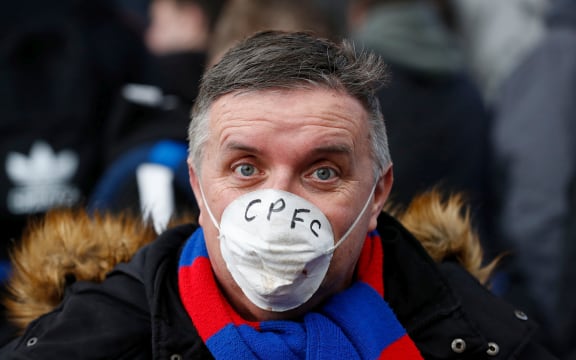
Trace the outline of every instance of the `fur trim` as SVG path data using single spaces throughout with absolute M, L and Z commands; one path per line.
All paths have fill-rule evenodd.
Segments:
M 128 215 L 99 215 L 89 216 L 85 211 L 60 210 L 49 212 L 43 219 L 29 225 L 20 243 L 11 253 L 12 267 L 12 274 L 7 285 L 9 296 L 4 300 L 9 320 L 23 330 L 31 321 L 55 308 L 62 300 L 66 285 L 74 281 L 102 281 L 108 272 L 119 262 L 128 261 L 139 248 L 153 240 L 156 236 L 151 226 L 147 226 L 135 218 Z
M 41 221 L 30 224 L 21 241 L 12 251 L 12 275 L 7 285 L 9 294 L 4 300 L 10 320 L 22 330 L 34 319 L 54 309 L 62 300 L 66 286 L 74 281 L 102 281 L 110 270 L 118 263 L 128 261 L 138 249 L 155 239 L 156 235 L 152 227 L 142 222 L 140 218 L 126 214 L 118 215 L 88 215 L 85 211 L 69 210 L 50 211 Z M 462 196 L 452 196 L 444 200 L 438 192 L 428 192 L 416 198 L 405 211 L 388 210 L 402 222 L 406 228 L 416 236 L 435 261 L 439 262 L 447 258 L 457 258 L 469 272 L 485 283 L 496 263 L 484 267 L 481 246 L 477 236 L 471 228 L 469 212 L 465 211 Z M 173 222 L 171 226 L 188 221 L 193 217 L 184 217 Z
M 437 262 L 441 262 L 446 259 L 454 258 L 481 283 L 486 285 L 490 276 L 498 262 L 499 258 L 485 265 L 483 250 L 478 235 L 472 227 L 469 209 L 465 205 L 464 195 L 455 194 L 444 198 L 439 191 L 432 190 L 415 197 L 405 210 L 388 209 L 389 213 L 397 218 L 421 243 L 432 258 Z

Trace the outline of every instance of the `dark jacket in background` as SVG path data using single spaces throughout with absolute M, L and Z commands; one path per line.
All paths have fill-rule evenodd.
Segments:
M 113 101 L 123 84 L 138 77 L 144 50 L 141 40 L 116 11 L 111 1 L 63 0 L 52 3 L 36 0 L 23 0 L 4 4 L 0 17 L 0 226 L 3 230 L 0 239 L 0 260 L 7 260 L 7 248 L 13 239 L 18 239 L 28 216 L 45 213 L 50 208 L 83 204 L 104 166 L 103 155 L 108 145 L 105 140 L 106 128 Z
M 495 250 L 491 241 L 489 174 L 490 151 L 488 140 L 491 119 L 483 104 L 480 93 L 466 74 L 461 52 L 454 37 L 443 24 L 435 8 L 429 3 L 415 1 L 377 5 L 369 9 L 363 24 L 352 33 L 352 37 L 359 45 L 377 52 L 390 66 L 390 82 L 378 94 L 388 132 L 390 149 L 394 168 L 394 185 L 391 195 L 391 202 L 406 205 L 417 194 L 436 186 L 448 192 L 463 192 L 469 199 L 475 219 L 485 246 L 492 255 Z
M 0 289 L 10 269 L 8 262 L 8 248 L 19 239 L 28 219 L 42 214 L 51 208 L 83 205 L 104 166 L 104 153 L 108 145 L 105 138 L 107 124 L 113 100 L 124 83 L 139 78 L 144 49 L 139 37 L 116 11 L 114 3 L 108 0 L 60 0 L 53 2 L 38 0 L 4 1 L 0 13 L 0 229 Z M 4 336 L 4 321 L 0 305 L 0 339 Z
M 190 112 L 197 94 L 200 81 L 205 68 L 206 58 L 205 53 L 191 52 L 181 52 L 150 58 L 148 77 L 145 81 L 125 85 L 117 98 L 107 135 L 106 167 L 88 201 L 89 210 L 120 212 L 127 210 L 149 217 L 162 228 L 171 215 L 197 211 L 196 202 L 190 187 L 186 160 L 187 156 L 187 130 L 190 120 Z M 151 176 L 138 177 L 138 173 L 145 167 L 154 172 L 153 176 L 166 176 L 170 178 L 167 182 L 148 184 Z M 164 204 L 159 211 L 158 202 Z M 149 213 L 147 209 L 156 209 Z
M 163 140 L 170 140 L 187 142 L 187 130 L 190 120 L 190 112 L 198 91 L 198 87 L 205 68 L 206 60 L 206 54 L 197 52 L 182 52 L 158 56 L 151 56 L 147 62 L 148 68 L 147 78 L 143 81 L 131 83 L 123 87 L 122 92 L 115 100 L 114 108 L 107 135 L 109 146 L 107 154 L 107 161 L 109 165 L 128 151 L 143 144 L 148 144 Z

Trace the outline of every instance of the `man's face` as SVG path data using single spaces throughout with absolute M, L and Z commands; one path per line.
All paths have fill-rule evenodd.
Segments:
M 250 320 L 276 319 L 297 316 L 317 305 L 327 297 L 346 288 L 351 282 L 355 266 L 367 232 L 376 228 L 376 220 L 388 195 L 392 181 L 391 169 L 378 179 L 374 180 L 367 114 L 359 101 L 348 95 L 334 91 L 317 88 L 309 90 L 274 91 L 270 90 L 238 94 L 233 93 L 223 96 L 214 102 L 210 110 L 209 137 L 205 147 L 199 175 L 190 167 L 191 183 L 200 207 L 199 221 L 204 230 L 207 248 L 215 275 L 227 298 L 240 314 Z M 222 258 L 217 230 L 210 220 L 206 207 L 208 204 L 218 223 L 226 206 L 241 195 L 255 190 L 272 188 L 291 192 L 315 204 L 326 216 L 332 225 L 336 242 L 347 231 L 369 197 L 374 181 L 377 181 L 375 196 L 371 199 L 367 210 L 348 239 L 337 248 L 322 286 L 310 300 L 299 308 L 283 313 L 272 313 L 258 308 L 246 299 L 232 278 Z M 199 182 L 201 181 L 207 204 L 201 201 Z

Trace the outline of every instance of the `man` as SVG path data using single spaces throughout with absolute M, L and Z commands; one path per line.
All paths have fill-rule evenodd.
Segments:
M 30 324 L 23 336 L 4 347 L 1 358 L 139 358 L 172 359 L 191 358 L 290 359 L 294 358 L 405 359 L 551 358 L 530 337 L 534 328 L 526 315 L 498 301 L 453 260 L 438 267 L 409 232 L 393 218 L 381 212 L 392 185 L 392 166 L 387 147 L 384 124 L 374 92 L 385 71 L 377 56 L 355 54 L 351 45 L 338 45 L 301 33 L 265 32 L 252 36 L 228 52 L 205 76 L 193 112 L 189 134 L 190 144 L 189 167 L 191 184 L 200 206 L 199 227 L 188 225 L 171 230 L 140 251 L 127 263 L 119 264 L 101 284 L 79 282 L 69 287 L 59 307 Z

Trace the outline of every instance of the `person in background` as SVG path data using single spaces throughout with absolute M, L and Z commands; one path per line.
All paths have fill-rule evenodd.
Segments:
M 21 236 L 27 222 L 42 216 L 47 211 L 54 208 L 84 205 L 93 190 L 97 178 L 101 175 L 106 162 L 104 154 L 108 146 L 105 135 L 113 108 L 114 99 L 124 84 L 141 77 L 144 66 L 142 61 L 145 48 L 138 35 L 119 13 L 112 1 L 64 0 L 53 3 L 35 0 L 23 0 L 3 4 L 3 9 L 0 13 L 0 226 L 2 230 L 0 237 L 0 288 L 10 272 L 9 249 Z
M 147 47 L 152 55 L 149 59 L 148 76 L 143 82 L 130 84 L 124 87 L 114 118 L 115 125 L 109 132 L 108 137 L 111 144 L 108 157 L 112 161 L 128 149 L 140 144 L 161 139 L 173 139 L 184 140 L 179 131 L 188 118 L 187 112 L 196 97 L 198 84 L 206 64 L 206 49 L 210 42 L 212 32 L 225 0 L 153 0 L 150 5 L 150 23 L 143 35 Z
M 503 83 L 501 94 L 495 103 L 495 125 L 492 135 L 495 157 L 495 180 L 498 190 L 498 227 L 504 244 L 509 249 L 508 286 L 504 296 L 507 300 L 530 311 L 542 325 L 542 337 L 559 355 L 568 359 L 576 359 L 576 293 L 574 287 L 576 280 L 575 264 L 576 254 L 576 195 L 576 129 L 574 101 L 576 81 L 576 4 L 572 1 L 555 1 L 546 19 L 547 31 L 542 39 Z
M 145 33 L 146 45 L 155 54 L 160 55 L 183 52 L 204 52 L 210 41 L 210 35 L 217 20 L 222 7 L 223 1 L 181 0 L 155 0 L 150 2 L 150 23 Z
M 319 36 L 330 38 L 337 38 L 337 31 L 329 17 L 322 13 L 319 6 L 307 0 L 229 0 L 223 10 L 221 16 L 215 27 L 213 38 L 208 49 L 208 63 L 212 65 L 218 62 L 221 56 L 231 47 L 246 37 L 259 31 L 268 30 L 297 31 L 309 31 Z
M 89 200 L 89 208 L 93 211 L 130 211 L 138 213 L 154 223 L 159 232 L 164 228 L 172 215 L 196 211 L 193 195 L 189 188 L 186 161 L 186 140 L 181 130 L 189 122 L 189 110 L 197 95 L 198 84 L 206 66 L 206 52 L 211 41 L 214 28 L 226 0 L 153 0 L 150 5 L 150 23 L 142 35 L 149 50 L 148 63 L 148 76 L 139 82 L 127 84 L 118 98 L 107 135 L 108 142 L 106 171 L 99 181 Z
M 503 302 L 484 288 L 477 279 L 485 280 L 491 268 L 484 268 L 478 239 L 469 233 L 469 218 L 463 218 L 458 200 L 440 201 L 438 193 L 413 205 L 413 219 L 403 218 L 428 246 L 429 253 L 400 222 L 382 211 L 392 187 L 393 173 L 385 126 L 375 91 L 387 74 L 382 60 L 370 52 L 358 54 L 348 41 L 339 44 L 304 33 L 268 31 L 253 35 L 230 49 L 204 76 L 189 125 L 189 179 L 200 209 L 199 221 L 167 231 L 160 238 L 139 250 L 128 263 L 120 263 L 102 282 L 74 281 L 69 269 L 62 302 L 29 325 L 20 336 L 0 350 L 1 359 L 68 358 L 106 358 L 327 359 L 342 358 L 451 359 L 456 358 L 553 359 L 531 336 L 536 325 L 523 313 Z M 27 303 L 17 284 L 26 285 L 28 262 L 15 256 L 14 261 L 22 266 L 14 278 L 11 309 L 25 310 Z M 56 221 L 55 232 L 63 230 L 63 222 Z M 55 234 L 41 227 L 43 235 Z M 25 257 L 28 249 L 15 252 Z
M 357 47 L 376 51 L 388 64 L 390 77 L 388 86 L 380 89 L 378 95 L 389 133 L 390 150 L 396 160 L 395 172 L 396 184 L 391 193 L 391 200 L 401 206 L 406 206 L 416 194 L 435 186 L 447 192 L 463 192 L 470 201 L 475 226 L 479 229 L 481 237 L 491 256 L 495 256 L 498 252 L 492 240 L 490 179 L 490 160 L 489 134 L 491 123 L 491 118 L 473 81 L 468 77 L 462 53 L 455 36 L 444 24 L 433 1 L 422 0 L 351 0 L 349 10 L 350 37 L 355 41 Z
M 449 10 L 452 17 L 453 30 L 458 34 L 459 42 L 465 56 L 467 67 L 479 89 L 486 105 L 491 108 L 499 98 L 502 85 L 514 70 L 542 39 L 546 32 L 545 16 L 553 0 L 509 0 L 505 1 L 495 0 L 435 0 Z

